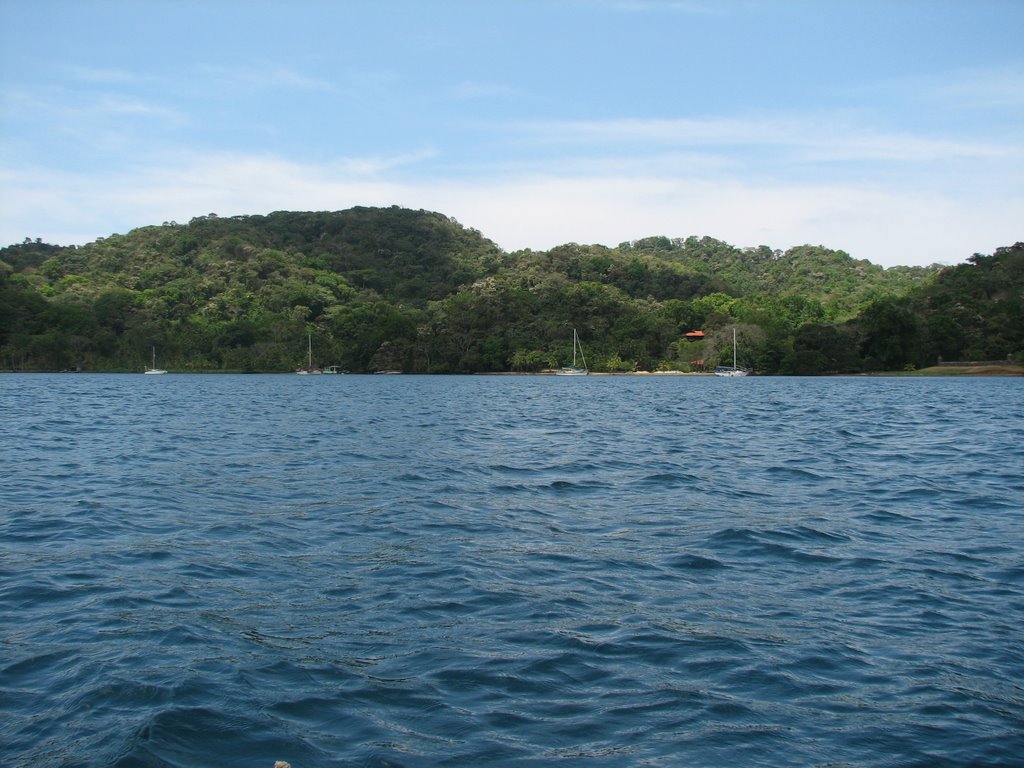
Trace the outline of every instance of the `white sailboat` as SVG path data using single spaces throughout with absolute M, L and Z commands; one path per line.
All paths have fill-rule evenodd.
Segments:
M 573 362 L 571 366 L 566 366 L 556 371 L 556 375 L 567 376 L 585 376 L 589 373 L 583 352 L 581 343 L 580 343 L 576 329 L 574 327 L 573 332 Z M 577 366 L 577 353 L 582 362 L 582 366 Z
M 143 374 L 156 375 L 161 374 L 165 374 L 168 372 L 166 370 L 157 368 L 155 362 L 155 345 L 152 349 L 152 364 L 150 367 L 146 367 Z
M 296 370 L 296 374 L 303 375 L 318 375 L 323 372 L 319 369 L 314 367 L 312 363 L 311 332 L 308 336 L 308 363 L 307 367 Z
M 733 366 L 717 366 L 714 372 L 715 376 L 732 377 L 745 376 L 749 375 L 749 371 L 737 365 L 737 352 L 736 329 L 734 326 L 733 331 Z

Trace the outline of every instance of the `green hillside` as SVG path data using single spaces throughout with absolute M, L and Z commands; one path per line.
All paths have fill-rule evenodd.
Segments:
M 661 236 L 619 245 L 621 251 L 645 254 L 661 260 L 677 263 L 694 272 L 721 280 L 731 291 L 740 295 L 773 294 L 797 294 L 823 302 L 831 316 L 840 317 L 854 314 L 867 303 L 883 295 L 903 292 L 921 283 L 941 267 L 896 267 L 887 269 L 864 260 L 855 260 L 846 253 L 819 246 L 802 245 L 785 251 L 773 250 L 767 246 L 740 249 L 709 237 L 670 240 Z
M 565 244 L 546 251 L 504 252 L 482 234 L 436 212 L 362 207 L 336 212 L 277 212 L 265 216 L 199 217 L 185 224 L 167 222 L 71 248 L 30 241 L 0 249 L 0 367 L 9 370 L 141 370 L 155 346 L 162 367 L 182 371 L 290 371 L 305 362 L 307 334 L 312 336 L 315 362 L 357 372 L 390 369 L 418 372 L 532 371 L 562 365 L 571 351 L 572 328 L 578 329 L 593 370 L 691 370 L 714 364 L 737 326 L 744 363 L 763 373 L 810 373 L 927 365 L 938 358 L 1001 357 L 1024 350 L 1020 326 L 1020 245 L 954 268 L 884 268 L 820 246 L 739 249 L 711 238 L 649 238 L 615 246 Z M 685 337 L 693 329 L 706 332 L 703 341 Z

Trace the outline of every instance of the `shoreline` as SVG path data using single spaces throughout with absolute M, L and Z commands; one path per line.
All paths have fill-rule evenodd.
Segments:
M 848 377 L 922 377 L 926 378 L 971 376 L 980 377 L 1003 377 L 1024 376 L 1024 365 L 1003 364 L 976 366 L 934 366 L 912 371 L 837 372 L 808 375 L 778 374 L 753 374 L 747 378 L 767 378 L 780 377 L 797 378 Z M 714 372 L 689 372 L 670 370 L 669 371 L 589 372 L 589 377 L 715 377 Z M 0 370 L 0 375 L 71 375 L 75 374 L 102 375 L 145 375 L 139 370 L 76 371 L 38 370 Z M 534 376 L 557 376 L 553 370 L 530 372 L 506 371 L 481 371 L 469 373 L 432 373 L 422 372 L 400 373 L 407 376 L 497 376 L 501 377 Z M 285 376 L 295 375 L 294 371 L 228 371 L 222 370 L 194 371 L 180 371 L 168 370 L 168 375 L 262 375 Z M 365 372 L 342 374 L 346 376 L 373 376 L 379 372 Z

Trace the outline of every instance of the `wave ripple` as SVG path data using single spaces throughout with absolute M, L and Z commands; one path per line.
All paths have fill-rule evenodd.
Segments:
M 0 376 L 0 404 L 8 417 L 0 450 L 0 753 L 14 766 L 268 766 L 283 758 L 294 766 L 663 765 L 1018 765 L 1024 750 L 1024 517 L 1024 420 L 1020 380 L 800 379 L 469 377 L 79 376 Z

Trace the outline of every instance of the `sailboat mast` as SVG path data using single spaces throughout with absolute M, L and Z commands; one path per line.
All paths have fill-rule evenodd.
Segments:
M 734 326 L 733 331 L 733 365 L 734 371 L 737 367 L 737 362 L 736 339 L 736 329 Z

